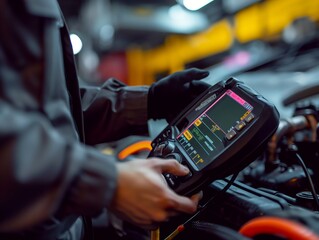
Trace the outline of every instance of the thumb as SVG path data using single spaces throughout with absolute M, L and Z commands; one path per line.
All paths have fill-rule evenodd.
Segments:
M 180 84 L 184 84 L 189 82 L 193 80 L 199 80 L 204 78 L 208 76 L 209 75 L 209 71 L 196 68 L 191 68 L 186 70 L 174 73 L 173 75 L 175 75 L 175 81 L 178 80 L 176 81 Z
M 199 80 L 204 78 L 208 76 L 209 75 L 209 71 L 196 68 L 191 68 L 184 71 L 180 72 L 181 74 L 179 78 L 180 81 L 184 83 L 194 80 Z
M 192 68 L 185 71 L 189 72 L 187 73 L 188 77 L 192 80 L 199 80 L 205 78 L 209 75 L 209 71 L 196 68 Z

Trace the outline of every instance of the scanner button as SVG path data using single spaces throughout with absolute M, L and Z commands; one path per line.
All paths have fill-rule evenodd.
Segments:
M 175 188 L 179 185 L 178 184 L 176 180 L 176 177 L 174 175 L 170 174 L 164 174 L 164 176 L 168 184 L 171 188 Z
M 157 156 L 162 156 L 163 154 L 163 149 L 166 147 L 167 143 L 163 142 L 165 143 L 160 143 L 159 145 L 155 147 L 154 151 L 154 155 Z
M 230 140 L 235 137 L 236 133 L 235 130 L 232 130 L 226 134 L 227 141 L 228 140 Z
M 167 141 L 162 151 L 162 154 L 165 155 L 169 154 L 173 152 L 175 148 L 175 144 L 173 142 L 169 141 Z
M 246 125 L 247 124 L 243 121 L 242 121 L 238 123 L 235 127 L 237 131 L 239 131 L 243 129 Z
M 254 115 L 251 113 L 244 119 L 248 124 L 250 122 L 254 119 Z
M 166 146 L 166 143 L 165 142 L 160 144 L 159 144 L 157 148 L 160 149 L 161 152 Z
M 169 130 L 166 130 L 166 135 L 167 137 L 171 137 L 171 133 L 172 133 L 171 129 L 167 129 Z
M 163 131 L 162 136 L 164 139 L 171 139 L 172 135 L 171 137 L 172 133 L 172 131 L 169 127 L 169 129 Z

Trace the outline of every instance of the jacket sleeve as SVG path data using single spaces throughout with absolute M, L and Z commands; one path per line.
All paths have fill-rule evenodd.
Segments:
M 49 95 L 45 89 L 57 89 L 56 77 L 51 85 L 46 84 L 43 73 L 44 50 L 42 45 L 43 39 L 43 23 L 51 24 L 51 32 L 46 28 L 47 36 L 57 36 L 58 31 L 56 23 L 48 18 L 44 20 L 38 17 L 30 17 L 21 6 L 22 1 L 11 1 L 0 1 L 0 162 L 0 232 L 7 232 L 16 231 L 33 226 L 49 218 L 54 214 L 62 211 L 69 215 L 95 215 L 110 204 L 116 186 L 117 174 L 114 157 L 103 155 L 94 149 L 80 143 L 73 133 L 71 117 L 68 104 L 62 98 L 63 91 L 54 91 L 58 94 L 53 102 L 49 101 L 44 105 Z M 48 1 L 52 5 L 55 1 L 44 0 L 43 7 Z M 50 67 L 55 66 L 58 70 L 58 65 L 52 63 Z M 42 91 L 48 95 L 41 95 Z M 52 43 L 52 48 L 56 46 Z M 54 112 L 55 116 L 50 115 Z
M 82 87 L 81 90 L 86 142 L 89 144 L 94 144 L 117 140 L 130 135 L 144 135 L 148 133 L 147 122 L 147 106 L 148 86 L 128 86 L 115 79 L 109 79 L 100 87 Z
M 39 114 L 22 112 L 2 102 L 0 102 L 0 154 L 1 158 L 0 165 L 0 230 L 12 230 L 38 223 L 47 218 L 63 207 L 68 214 L 78 214 L 95 215 L 110 203 L 116 184 L 116 171 L 113 159 L 101 154 L 94 149 L 83 145 L 77 142 L 67 141 Z

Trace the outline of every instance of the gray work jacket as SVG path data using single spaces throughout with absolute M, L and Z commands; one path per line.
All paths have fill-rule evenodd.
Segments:
M 116 140 L 131 134 L 145 133 L 147 128 L 147 99 L 148 87 L 129 87 L 114 79 L 107 80 L 101 87 L 79 87 L 69 36 L 56 0 L 0 0 L 0 233 L 11 232 L 29 236 L 34 235 L 41 239 L 55 239 L 69 228 L 80 215 L 94 216 L 110 205 L 116 186 L 117 173 L 115 166 L 115 157 L 103 155 L 90 145 Z

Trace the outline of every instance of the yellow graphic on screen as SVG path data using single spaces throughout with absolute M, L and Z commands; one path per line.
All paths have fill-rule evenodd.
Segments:
M 197 154 L 192 158 L 193 162 L 196 158 L 198 159 L 201 157 L 199 156 L 201 155 Z
M 197 165 L 201 163 L 204 163 L 204 161 L 199 154 L 196 154 L 192 159 L 196 164 Z
M 202 122 L 198 119 L 195 121 L 195 125 L 197 126 L 200 126 Z
M 244 120 L 250 113 L 252 111 L 247 111 L 240 119 L 240 120 Z
M 192 135 L 191 134 L 187 129 L 184 133 L 184 135 L 188 141 L 193 138 L 192 137 Z
M 204 163 L 204 161 L 202 158 L 200 159 L 195 163 L 197 164 Z
M 219 126 L 215 125 L 212 125 L 212 128 L 210 129 L 212 133 L 217 132 L 215 131 L 220 131 L 220 130 Z

